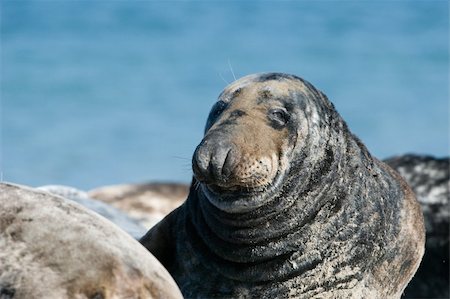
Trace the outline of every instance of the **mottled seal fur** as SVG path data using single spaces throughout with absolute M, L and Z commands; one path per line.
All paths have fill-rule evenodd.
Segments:
M 365 146 L 351 132 L 326 96 L 306 81 L 296 76 L 277 73 L 265 73 L 248 76 L 234 82 L 221 93 L 208 118 L 203 139 L 196 149 L 193 158 L 194 175 L 187 201 L 148 232 L 141 241 L 166 267 L 177 282 L 185 298 L 217 298 L 398 298 L 418 267 L 424 250 L 424 230 L 422 213 L 412 191 L 396 172 L 370 155 Z
M 133 238 L 106 219 L 76 203 L 43 191 L 0 182 L 0 299 L 103 299 L 144 298 L 169 298 L 178 299 L 182 296 L 174 280 L 159 262 Z
M 116 208 L 101 201 L 90 198 L 86 192 L 69 186 L 59 185 L 46 185 L 35 188 L 76 202 L 106 218 L 115 224 L 136 239 L 140 239 L 148 229 L 146 229 L 142 226 L 134 219 L 130 217 L 125 213 Z

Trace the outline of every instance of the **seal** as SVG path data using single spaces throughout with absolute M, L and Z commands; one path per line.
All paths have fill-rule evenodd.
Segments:
M 265 73 L 247 76 L 227 86 L 213 107 L 206 123 L 204 138 L 195 150 L 192 161 L 194 176 L 186 202 L 167 216 L 141 239 L 141 243 L 161 261 L 175 279 L 185 297 L 220 298 L 398 298 L 418 267 L 424 251 L 424 227 L 422 213 L 412 191 L 397 173 L 371 155 L 359 139 L 350 132 L 346 124 L 327 97 L 308 82 L 296 76 L 279 73 Z
M 175 282 L 163 266 L 133 238 L 109 221 L 75 202 L 42 190 L 1 182 L 0 187 L 0 298 L 5 299 L 21 298 L 34 299 L 71 299 L 75 298 L 98 299 L 129 298 L 162 298 L 181 299 L 182 295 Z M 81 194 L 66 187 L 51 187 L 63 193 Z
M 37 190 L 41 190 L 73 201 L 99 214 L 115 224 L 134 238 L 138 240 L 143 236 L 148 229 L 140 225 L 137 219 L 134 219 L 129 216 L 123 211 L 99 200 L 94 199 L 89 197 L 88 193 L 70 186 L 58 185 L 44 185 L 36 188 Z

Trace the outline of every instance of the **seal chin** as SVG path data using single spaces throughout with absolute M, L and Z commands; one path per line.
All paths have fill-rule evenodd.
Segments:
M 265 205 L 273 199 L 273 195 L 280 190 L 284 175 L 284 172 L 279 171 L 270 184 L 262 186 L 250 187 L 235 186 L 227 187 L 223 187 L 213 184 L 199 182 L 201 190 L 209 202 L 222 211 L 229 213 L 243 213 L 251 211 Z

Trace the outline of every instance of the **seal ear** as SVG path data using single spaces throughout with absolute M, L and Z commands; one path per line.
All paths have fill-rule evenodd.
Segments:
M 149 230 L 139 241 L 142 245 L 154 255 L 161 263 L 165 267 L 169 269 L 170 263 L 174 261 L 175 247 L 174 236 L 172 236 L 172 227 L 178 216 L 177 215 L 180 209 L 181 208 L 177 208 Z

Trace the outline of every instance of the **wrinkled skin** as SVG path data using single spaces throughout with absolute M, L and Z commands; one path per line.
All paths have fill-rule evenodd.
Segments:
M 417 268 L 423 254 L 424 234 L 422 214 L 411 190 L 397 174 L 384 164 L 372 157 L 362 143 L 353 135 L 327 98 L 309 83 L 292 75 L 270 73 L 247 76 L 233 83 L 223 91 L 208 118 L 203 139 L 193 155 L 194 177 L 187 201 L 148 232 L 141 241 L 166 267 L 175 279 L 184 295 L 189 298 L 287 297 L 306 298 L 398 298 Z

